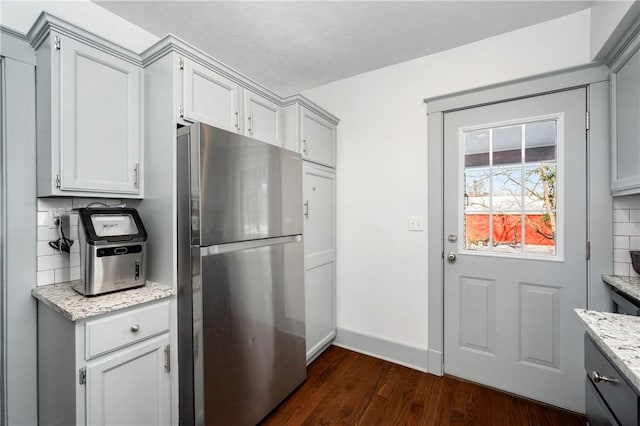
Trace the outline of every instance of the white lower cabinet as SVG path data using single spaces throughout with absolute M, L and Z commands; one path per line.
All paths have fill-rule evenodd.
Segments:
M 170 376 L 168 372 L 168 357 L 166 353 L 170 344 L 168 334 L 139 345 L 116 352 L 112 355 L 103 357 L 96 361 L 86 365 L 86 401 L 87 425 L 163 425 L 171 423 L 170 412 Z
M 329 345 L 336 335 L 336 306 L 335 263 L 336 259 L 335 240 L 335 173 L 328 168 L 305 162 L 303 167 L 304 226 L 305 264 L 305 309 L 307 362 L 312 361 Z
M 44 425 L 168 425 L 172 423 L 170 323 L 170 302 L 165 300 L 73 322 L 65 318 L 41 302 L 38 303 L 38 342 L 39 424 Z

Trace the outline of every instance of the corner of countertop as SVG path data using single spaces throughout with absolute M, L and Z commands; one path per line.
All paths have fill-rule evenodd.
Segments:
M 41 286 L 31 289 L 32 296 L 70 321 L 76 321 L 143 304 L 171 297 L 176 294 L 176 288 L 148 280 L 142 287 L 89 297 L 85 297 L 74 290 L 73 286 L 76 281 Z

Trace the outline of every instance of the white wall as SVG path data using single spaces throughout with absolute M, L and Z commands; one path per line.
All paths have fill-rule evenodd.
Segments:
M 590 40 L 590 57 L 594 60 L 604 59 L 611 51 L 617 41 L 621 38 L 628 27 L 637 16 L 640 11 L 640 4 L 636 1 L 593 1 L 591 9 Z
M 636 273 L 632 267 L 629 250 L 640 250 L 640 195 L 629 195 L 631 196 L 617 197 L 613 199 L 613 228 L 614 268 L 613 273 L 617 275 L 633 276 L 638 277 L 640 274 Z
M 159 38 L 99 6 L 87 0 L 61 1 L 9 1 L 1 0 L 0 5 L 0 24 L 26 34 L 43 10 L 117 44 L 135 52 L 140 53 L 158 40 Z
M 337 198 L 337 273 L 338 327 L 347 330 L 423 349 L 427 347 L 427 240 L 425 232 L 407 232 L 407 218 L 411 215 L 424 215 L 426 224 L 427 202 L 427 124 L 424 98 L 445 94 L 589 63 L 589 35 L 590 11 L 586 10 L 568 16 L 450 50 L 331 83 L 302 93 L 341 119 L 338 131 Z

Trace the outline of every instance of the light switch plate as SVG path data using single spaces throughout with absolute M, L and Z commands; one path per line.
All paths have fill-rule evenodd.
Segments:
M 424 231 L 424 227 L 423 218 L 422 216 L 409 216 L 408 221 L 408 230 L 411 231 Z

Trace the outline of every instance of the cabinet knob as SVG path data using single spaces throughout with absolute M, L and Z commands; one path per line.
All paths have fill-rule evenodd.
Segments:
M 600 375 L 597 371 L 593 371 L 591 374 L 592 378 L 595 383 L 604 382 L 618 382 L 618 379 L 614 378 L 612 378 Z
M 139 331 L 140 327 L 138 324 L 135 324 L 130 327 L 131 332 L 135 332 L 134 333 Z

